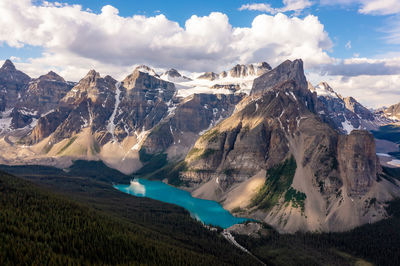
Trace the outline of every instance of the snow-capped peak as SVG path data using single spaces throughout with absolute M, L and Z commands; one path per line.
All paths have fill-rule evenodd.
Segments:
M 311 90 L 314 89 L 314 91 L 318 94 L 316 95 L 320 96 L 335 98 L 339 98 L 338 94 L 330 87 L 328 83 L 324 82 L 322 82 L 315 87 L 311 88 Z
M 166 81 L 168 81 L 176 83 L 191 81 L 191 79 L 185 76 L 182 76 L 178 71 L 174 69 L 170 69 L 161 75 L 160 78 Z
M 137 71 L 148 74 L 152 76 L 154 76 L 158 77 L 157 73 L 152 69 L 149 67 L 145 65 L 141 65 L 137 67 L 136 67 L 135 71 Z

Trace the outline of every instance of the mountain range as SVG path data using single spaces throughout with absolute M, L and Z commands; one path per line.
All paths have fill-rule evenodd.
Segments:
M 77 83 L 66 81 L 54 71 L 34 79 L 16 69 L 11 60 L 6 60 L 0 71 L 0 150 L 0 163 L 12 165 L 40 164 L 66 168 L 76 160 L 99 160 L 121 172 L 164 181 L 187 190 L 197 197 L 217 201 L 233 213 L 266 222 L 283 232 L 310 231 L 344 231 L 366 223 L 376 222 L 388 216 L 384 208 L 386 202 L 400 196 L 400 182 L 392 177 L 382 168 L 374 137 L 370 132 L 397 121 L 400 117 L 399 104 L 380 111 L 370 111 L 351 97 L 341 97 L 325 81 L 313 87 L 305 78 L 302 60 L 286 61 L 272 69 L 268 63 L 237 65 L 230 70 L 219 73 L 208 72 L 195 76 L 184 76 L 174 69 L 159 73 L 147 66 L 140 65 L 121 82 L 92 70 Z

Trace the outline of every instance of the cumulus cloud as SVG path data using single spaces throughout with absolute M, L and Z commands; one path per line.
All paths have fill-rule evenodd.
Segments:
M 299 12 L 306 8 L 312 6 L 312 2 L 308 0 L 283 0 L 284 7 L 280 8 L 274 8 L 269 4 L 265 3 L 261 3 L 245 4 L 240 7 L 239 10 L 248 10 L 266 12 L 266 13 L 275 14 L 281 12 L 285 12 L 294 11 L 298 13 Z
M 351 96 L 355 98 L 364 105 L 368 107 L 376 108 L 384 106 L 388 106 L 400 102 L 400 92 L 399 88 L 400 80 L 400 58 L 398 54 L 386 54 L 380 59 L 356 58 L 352 58 L 344 60 L 336 60 L 336 63 L 322 66 L 317 70 L 315 69 L 307 73 L 307 77 L 312 84 L 316 84 L 322 81 L 327 81 L 332 87 L 336 91 L 344 96 Z
M 335 76 L 322 76 L 314 72 L 315 73 L 308 73 L 307 78 L 315 85 L 322 81 L 327 81 L 332 88 L 337 92 L 346 97 L 351 96 L 357 99 L 360 103 L 369 108 L 378 108 L 384 106 L 389 106 L 400 102 L 400 96 L 398 84 L 400 84 L 400 75 L 377 75 L 373 76 L 363 75 L 353 77 Z
M 324 5 L 337 5 L 335 4 L 345 5 L 356 4 L 360 6 L 358 11 L 363 14 L 383 15 L 387 15 L 400 13 L 400 0 L 320 0 L 320 3 Z
M 273 16 L 264 14 L 254 18 L 251 27 L 233 27 L 229 22 L 227 15 L 217 12 L 201 17 L 194 15 L 186 21 L 183 27 L 161 14 L 149 17 L 137 15 L 130 17 L 121 17 L 117 8 L 109 5 L 104 6 L 99 14 L 83 9 L 80 5 L 56 4 L 46 2 L 40 5 L 34 5 L 31 0 L 0 0 L 0 41 L 14 47 L 29 45 L 44 47 L 43 58 L 34 58 L 27 62 L 19 64 L 23 70 L 33 71 L 39 64 L 43 69 L 52 68 L 64 73 L 66 78 L 75 80 L 82 76 L 82 71 L 91 68 L 104 69 L 106 74 L 124 71 L 135 64 L 148 64 L 154 67 L 166 68 L 171 67 L 189 71 L 219 71 L 236 63 L 244 63 L 266 61 L 275 65 L 287 59 L 303 58 L 307 67 L 332 61 L 325 51 L 332 47 L 331 41 L 317 17 L 310 15 L 303 18 L 289 17 L 280 13 Z M 296 2 L 287 0 L 288 4 Z

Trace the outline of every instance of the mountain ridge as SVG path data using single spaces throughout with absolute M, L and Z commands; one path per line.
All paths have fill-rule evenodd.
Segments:
M 172 69 L 160 75 L 148 66 L 139 66 L 121 82 L 92 70 L 76 84 L 69 83 L 53 72 L 19 85 L 23 93 L 22 100 L 5 114 L 1 121 L 22 121 L 3 131 L 0 146 L 9 153 L 0 156 L 0 161 L 7 164 L 43 164 L 66 168 L 76 159 L 101 160 L 109 166 L 126 173 L 150 174 L 161 170 L 177 185 L 186 185 L 194 196 L 219 201 L 228 209 L 270 223 L 280 230 L 287 232 L 302 230 L 338 231 L 385 218 L 385 211 L 380 211 L 385 201 L 399 194 L 398 182 L 390 183 L 383 176 L 379 161 L 375 153 L 375 142 L 373 136 L 362 129 L 375 129 L 384 122 L 350 96 L 345 98 L 337 94 L 326 82 L 314 87 L 305 78 L 302 59 L 284 62 L 273 69 L 265 62 L 255 65 L 237 65 L 227 72 L 216 75 L 213 79 L 189 79 Z M 25 100 L 46 93 L 45 87 L 56 93 L 46 101 L 37 102 Z M 281 180 L 272 177 L 286 167 L 294 170 Z M 15 73 L 16 69 L 6 62 L 6 68 Z M 18 120 L 16 113 L 25 115 Z M 364 204 L 373 201 L 372 205 Z

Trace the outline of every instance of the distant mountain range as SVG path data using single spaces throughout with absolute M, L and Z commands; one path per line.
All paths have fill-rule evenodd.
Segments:
M 0 69 L 0 150 L 0 164 L 32 164 L 51 165 L 63 168 L 68 167 L 76 159 L 99 160 L 127 174 L 133 173 L 150 178 L 161 178 L 174 185 L 182 186 L 198 197 L 219 201 L 231 212 L 265 221 L 286 232 L 304 231 L 343 231 L 365 223 L 377 221 L 387 216 L 383 207 L 386 202 L 400 195 L 399 182 L 392 179 L 383 171 L 376 153 L 374 138 L 368 131 L 397 121 L 400 117 L 399 104 L 377 112 L 368 110 L 353 98 L 340 96 L 325 82 L 314 87 L 306 81 L 302 60 L 286 61 L 273 69 L 266 63 L 233 66 L 231 70 L 220 73 L 207 72 L 195 78 L 184 77 L 175 68 L 159 74 L 148 66 L 139 66 L 121 82 L 92 70 L 77 83 L 66 81 L 54 72 L 33 79 L 15 68 L 11 61 L 7 60 Z

